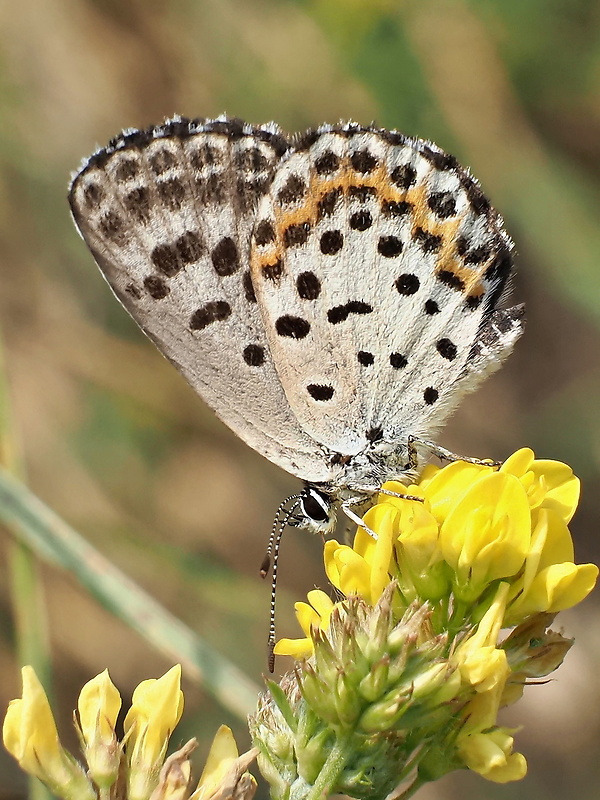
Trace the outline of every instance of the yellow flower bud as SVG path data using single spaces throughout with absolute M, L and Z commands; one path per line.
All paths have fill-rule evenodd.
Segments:
M 501 696 L 510 673 L 506 652 L 496 646 L 503 621 L 509 587 L 508 583 L 501 583 L 498 589 L 494 601 L 476 628 L 475 633 L 459 644 L 452 658 L 452 662 L 458 666 L 462 680 L 478 693 L 478 697 L 473 699 L 465 713 L 469 730 L 479 727 L 483 729 L 494 723 Z
M 67 800 L 95 800 L 96 794 L 82 768 L 61 745 L 55 723 L 46 694 L 32 667 L 27 666 L 22 669 L 23 693 L 22 698 L 11 701 L 5 719 L 3 729 L 3 739 L 5 747 L 18 761 L 22 769 L 43 781 L 54 793 Z
M 115 725 L 121 705 L 121 698 L 118 691 L 110 679 L 107 669 L 85 684 L 80 693 L 78 701 L 78 718 L 82 744 L 90 775 L 100 788 L 109 788 L 118 779 L 121 750 L 115 734 Z
M 133 692 L 132 705 L 125 719 L 124 726 L 127 735 L 125 745 L 129 767 L 128 776 L 128 800 L 147 800 L 158 781 L 158 775 L 167 749 L 169 738 L 180 718 L 183 710 L 183 694 L 180 689 L 181 666 L 177 665 L 160 678 L 143 681 Z

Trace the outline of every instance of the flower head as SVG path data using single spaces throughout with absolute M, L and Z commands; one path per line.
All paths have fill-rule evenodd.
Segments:
M 334 604 L 324 592 L 314 591 L 295 608 L 305 636 L 299 640 L 280 640 L 275 652 L 301 658 L 293 676 L 264 698 L 252 725 L 264 774 L 269 775 L 275 797 L 283 796 L 288 786 L 313 780 L 315 798 L 327 764 L 322 753 L 338 749 L 338 770 L 328 789 L 358 797 L 380 798 L 413 773 L 414 786 L 465 766 L 491 781 L 503 782 L 522 778 L 526 771 L 525 758 L 513 750 L 513 732 L 497 724 L 500 707 L 519 698 L 529 676 L 547 674 L 559 665 L 572 642 L 547 629 L 556 611 L 575 605 L 591 591 L 599 572 L 595 565 L 575 565 L 568 525 L 578 501 L 579 483 L 568 466 L 557 462 L 536 460 L 531 450 L 522 449 L 500 467 L 456 461 L 443 468 L 427 467 L 416 485 L 386 484 L 355 535 L 353 548 L 330 540 L 325 547 L 325 569 L 342 598 Z M 502 630 L 513 629 L 503 640 Z

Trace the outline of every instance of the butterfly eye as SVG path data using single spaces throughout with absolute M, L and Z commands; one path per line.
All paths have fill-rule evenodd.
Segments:
M 302 512 L 306 518 L 316 522 L 327 522 L 330 518 L 331 501 L 327 496 L 322 494 L 317 490 L 312 487 L 304 490 L 300 498 L 300 503 Z

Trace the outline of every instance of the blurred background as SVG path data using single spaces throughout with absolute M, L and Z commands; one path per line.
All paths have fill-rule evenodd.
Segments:
M 388 127 L 433 140 L 469 166 L 501 213 L 516 244 L 518 271 L 512 299 L 528 303 L 528 330 L 504 369 L 464 402 L 439 439 L 457 453 L 501 459 L 520 446 L 532 446 L 540 457 L 566 460 L 583 480 L 582 505 L 572 524 L 579 563 L 599 559 L 600 476 L 600 5 L 593 0 L 132 0 L 21 0 L 0 3 L 0 323 L 12 412 L 10 430 L 31 489 L 117 565 L 257 682 L 264 671 L 269 589 L 257 576 L 275 508 L 299 484 L 243 445 L 211 413 L 140 332 L 113 297 L 72 225 L 66 200 L 68 178 L 83 158 L 124 128 L 147 126 L 171 115 L 212 116 L 224 112 L 258 123 L 274 119 L 290 133 L 342 118 Z M 519 784 L 496 786 L 468 773 L 454 774 L 419 795 L 426 798 L 595 798 L 600 777 L 600 610 L 593 596 L 579 608 L 558 618 L 566 633 L 578 641 L 550 685 L 530 688 L 505 721 L 523 727 L 516 743 L 531 765 L 528 777 Z M 80 686 L 107 666 L 125 699 L 139 681 L 165 673 L 172 663 L 101 606 L 68 573 L 42 565 L 43 596 L 53 668 L 55 706 L 66 741 L 75 747 L 69 720 Z M 297 636 L 291 604 L 323 581 L 320 541 L 292 531 L 283 542 L 278 633 Z M 0 708 L 21 692 L 7 561 L 12 537 L 0 531 Z M 196 684 L 184 678 L 187 706 L 178 741 L 196 734 L 201 740 L 200 759 L 220 721 L 233 725 L 241 747 L 248 745 L 246 729 Z M 26 780 L 0 749 L 0 800 L 26 797 Z

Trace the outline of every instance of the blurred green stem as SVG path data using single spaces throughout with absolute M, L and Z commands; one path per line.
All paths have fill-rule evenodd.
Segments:
M 38 499 L 28 488 L 0 468 L 0 520 L 9 525 L 16 535 L 40 557 L 67 570 L 105 607 L 169 658 L 181 663 L 188 677 L 199 681 L 220 704 L 242 720 L 255 708 L 259 688 L 234 665 L 218 653 L 206 642 L 125 575 L 62 519 Z

